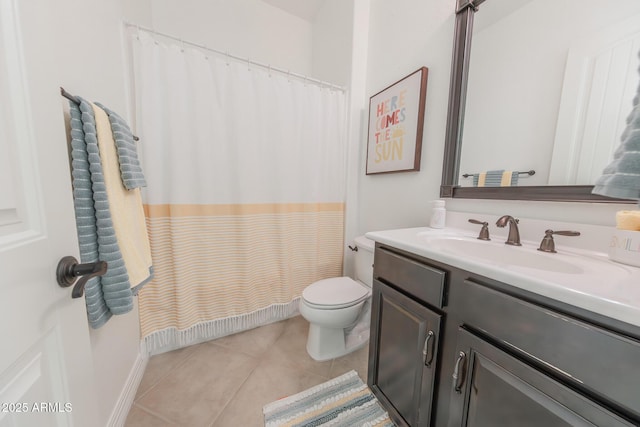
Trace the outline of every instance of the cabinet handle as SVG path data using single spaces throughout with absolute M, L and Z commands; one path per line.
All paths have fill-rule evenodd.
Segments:
M 464 382 L 465 372 L 465 367 L 464 362 L 465 364 L 466 355 L 464 352 L 460 351 L 456 360 L 455 365 L 454 371 L 452 377 L 453 379 L 454 389 L 457 393 L 461 393 L 461 389 Z
M 427 335 L 424 345 L 423 349 L 424 363 L 425 366 L 430 367 L 433 359 L 433 344 L 435 340 L 431 340 L 435 336 L 434 332 L 430 330 Z

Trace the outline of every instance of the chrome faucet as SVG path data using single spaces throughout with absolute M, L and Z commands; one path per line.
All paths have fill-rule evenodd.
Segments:
M 517 246 L 521 246 L 520 237 L 518 226 L 519 220 L 509 215 L 505 215 L 497 219 L 496 226 L 503 228 L 509 223 L 509 230 L 508 237 L 505 244 L 510 245 Z

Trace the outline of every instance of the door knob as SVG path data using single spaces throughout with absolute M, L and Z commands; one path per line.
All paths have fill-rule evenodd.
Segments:
M 66 256 L 59 261 L 56 272 L 57 283 L 62 287 L 69 287 L 75 283 L 72 293 L 72 298 L 79 298 L 83 296 L 85 286 L 89 279 L 95 277 L 104 275 L 107 271 L 108 266 L 106 261 L 100 261 L 93 263 L 87 263 L 81 264 L 72 256 Z M 76 280 L 79 276 L 79 280 Z

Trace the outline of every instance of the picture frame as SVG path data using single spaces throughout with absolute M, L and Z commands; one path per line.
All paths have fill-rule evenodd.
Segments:
M 428 72 L 428 67 L 422 67 L 370 97 L 367 146 L 366 175 L 420 170 L 420 166 Z

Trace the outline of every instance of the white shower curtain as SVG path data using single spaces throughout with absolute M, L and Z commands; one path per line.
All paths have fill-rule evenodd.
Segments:
M 137 131 L 141 139 L 140 150 L 148 185 L 145 196 L 145 209 L 155 269 L 155 279 L 140 292 L 141 331 L 150 355 L 279 320 L 295 313 L 301 290 L 315 280 L 340 275 L 342 270 L 345 181 L 345 94 L 276 73 L 263 68 L 164 40 L 143 30 L 139 30 L 132 36 L 137 116 Z

